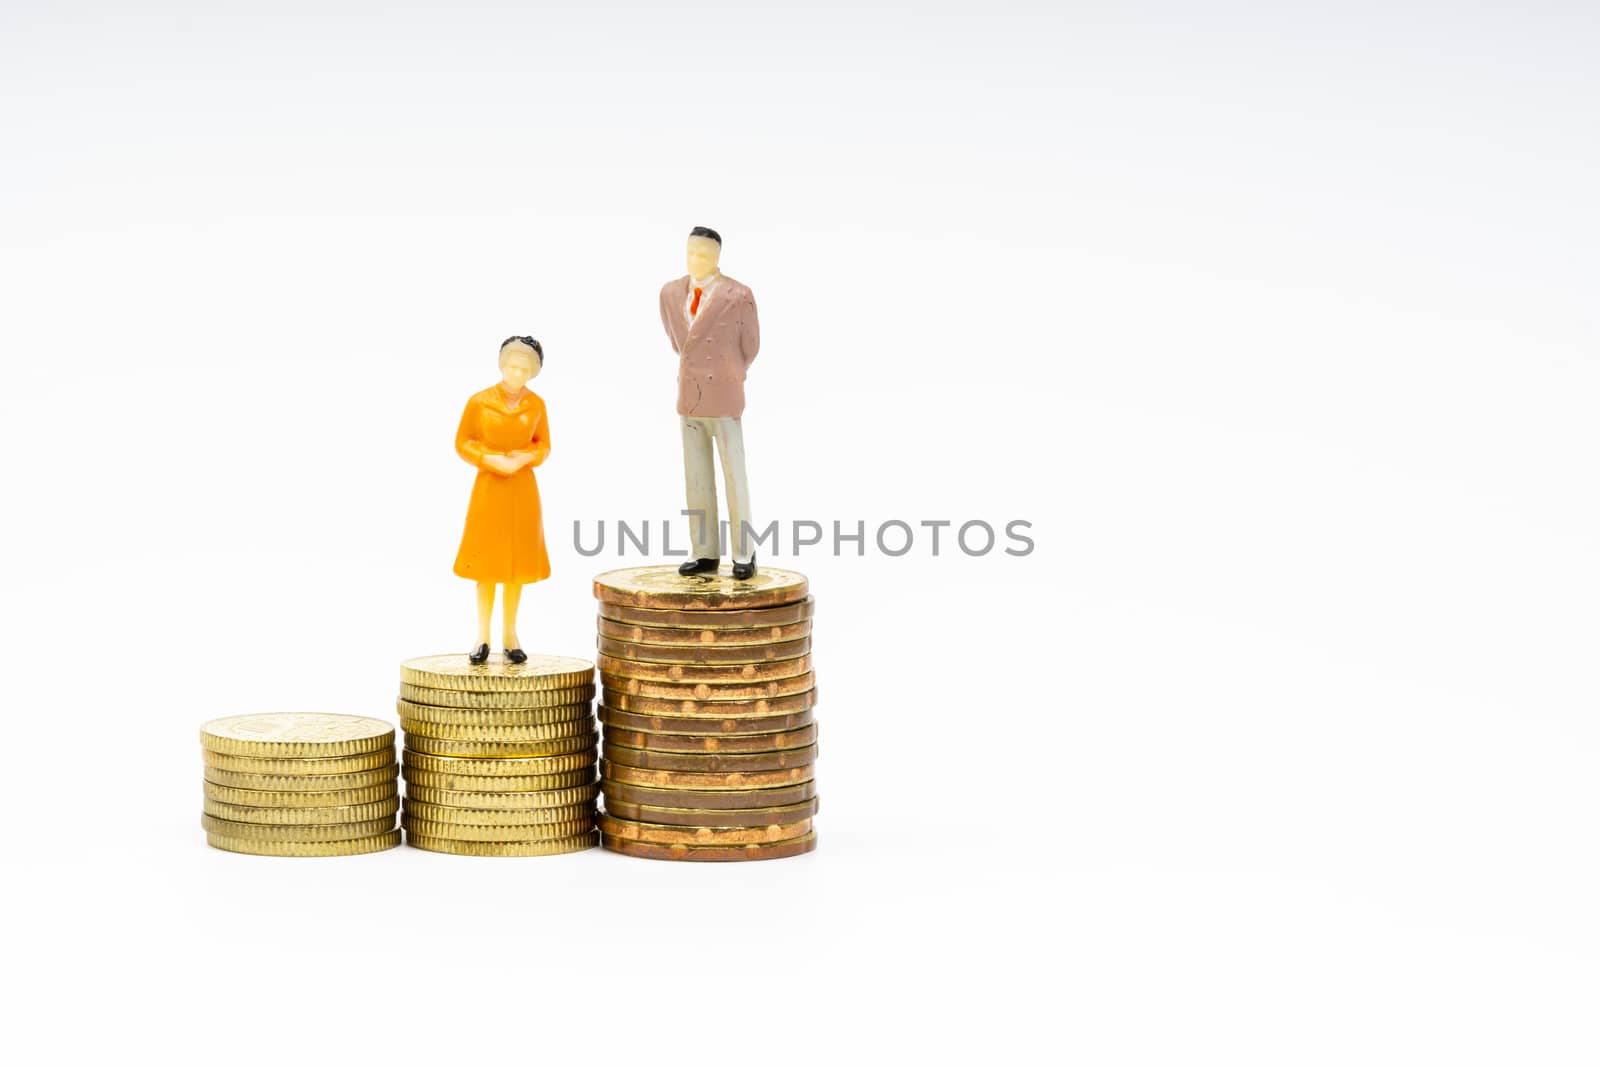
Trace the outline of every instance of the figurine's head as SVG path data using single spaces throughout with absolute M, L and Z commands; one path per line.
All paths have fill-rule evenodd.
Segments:
M 542 345 L 531 336 L 513 336 L 502 342 L 499 354 L 499 364 L 505 388 L 512 393 L 518 393 L 527 382 L 538 375 L 542 369 Z
M 692 230 L 687 242 L 687 268 L 691 278 L 698 280 L 708 277 L 717 270 L 722 242 L 719 234 L 710 228 L 697 226 Z

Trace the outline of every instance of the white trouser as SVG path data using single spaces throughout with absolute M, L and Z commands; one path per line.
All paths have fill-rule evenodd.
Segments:
M 749 562 L 754 556 L 748 533 L 753 524 L 750 512 L 741 424 L 738 417 L 718 417 L 710 418 L 681 416 L 688 518 L 694 558 L 720 558 L 720 532 L 712 453 L 713 439 L 721 459 L 728 508 L 729 537 L 734 562 Z

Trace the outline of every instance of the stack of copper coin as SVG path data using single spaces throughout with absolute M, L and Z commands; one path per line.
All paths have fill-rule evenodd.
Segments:
M 400 831 L 394 826 L 398 800 L 394 726 L 369 717 L 315 713 L 280 713 L 235 716 L 205 722 L 200 731 L 205 777 L 202 823 L 210 846 L 232 852 L 277 856 L 330 856 L 377 852 L 400 845 Z
M 646 858 L 697 861 L 728 861 L 782 858 L 812 851 L 817 840 L 811 823 L 818 804 L 813 772 L 816 755 L 815 690 L 810 649 L 813 604 L 805 577 L 789 570 L 763 569 L 750 579 L 734 580 L 727 569 L 683 577 L 675 567 L 653 566 L 610 571 L 595 578 L 602 688 L 602 843 L 608 850 Z
M 403 823 L 408 844 L 429 851 L 478 856 L 538 856 L 581 851 L 597 844 L 595 821 L 597 738 L 592 706 L 594 664 L 586 659 L 530 654 L 524 663 L 512 663 L 495 654 L 485 664 L 473 665 L 465 655 L 437 655 L 408 660 L 401 667 L 401 692 L 397 705 L 405 738 L 403 765 L 406 789 Z

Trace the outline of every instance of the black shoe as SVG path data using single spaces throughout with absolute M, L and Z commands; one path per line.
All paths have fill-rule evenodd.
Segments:
M 504 649 L 504 653 L 506 660 L 512 663 L 519 664 L 526 662 L 528 656 L 520 647 Z
M 476 665 L 480 665 L 485 664 L 489 656 L 489 645 L 485 643 L 477 646 L 469 655 L 469 663 Z
M 735 561 L 732 566 L 732 577 L 738 580 L 743 580 L 752 577 L 756 572 L 755 558 L 753 554 L 750 561 L 742 563 Z
M 720 563 L 720 559 L 712 558 L 700 558 L 682 563 L 678 569 L 679 575 L 690 575 L 716 571 Z

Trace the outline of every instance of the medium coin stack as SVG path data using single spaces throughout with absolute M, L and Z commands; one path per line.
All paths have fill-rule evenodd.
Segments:
M 818 804 L 813 773 L 816 755 L 815 692 L 810 649 L 813 604 L 804 575 L 766 568 L 747 580 L 735 580 L 727 570 L 682 577 L 675 567 L 654 566 L 611 571 L 596 577 L 604 739 L 601 768 L 605 812 L 599 817 L 603 846 L 610 850 L 644 858 L 697 861 L 730 861 L 781 858 L 812 851 L 816 840 L 811 821 Z
M 478 856 L 538 856 L 581 851 L 598 843 L 595 819 L 597 736 L 592 706 L 594 663 L 571 657 L 532 655 L 519 664 L 494 654 L 484 665 L 471 664 L 466 655 L 438 655 L 407 660 L 402 666 L 398 709 L 405 736 L 403 763 L 406 792 L 402 822 L 409 845 L 429 851 Z
M 375 852 L 399 846 L 401 835 L 394 818 L 399 807 L 394 726 L 369 717 L 311 713 L 237 715 L 204 723 L 200 730 L 205 779 L 202 823 L 211 847 L 234 852 L 276 856 L 330 856 Z

